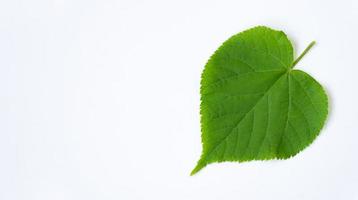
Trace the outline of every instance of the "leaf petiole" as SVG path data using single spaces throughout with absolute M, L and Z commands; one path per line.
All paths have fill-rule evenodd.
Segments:
M 304 56 L 315 44 L 317 42 L 313 41 L 312 41 L 301 54 L 293 63 L 291 68 L 295 68 L 294 67 Z

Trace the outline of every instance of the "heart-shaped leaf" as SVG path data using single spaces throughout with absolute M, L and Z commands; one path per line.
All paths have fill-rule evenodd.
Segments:
M 313 46 L 314 42 L 310 44 L 302 54 L 294 62 L 293 57 L 293 49 L 290 41 L 283 32 L 261 26 L 247 30 L 228 39 L 212 56 L 206 65 L 202 75 L 201 86 L 201 122 L 203 151 L 200 159 L 191 174 L 194 174 L 211 162 L 240 161 L 279 159 L 286 159 L 295 155 L 313 142 L 323 126 L 328 113 L 328 103 L 326 94 L 322 86 L 309 75 L 302 71 L 292 69 L 307 52 Z

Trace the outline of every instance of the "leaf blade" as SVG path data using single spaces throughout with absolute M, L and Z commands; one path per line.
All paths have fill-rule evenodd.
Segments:
M 312 78 L 303 72 L 291 69 L 293 61 L 293 49 L 290 41 L 282 31 L 276 31 L 269 28 L 260 26 L 245 31 L 230 38 L 215 52 L 206 65 L 202 75 L 201 88 L 201 122 L 203 151 L 200 159 L 190 175 L 195 174 L 208 164 L 215 162 L 261 160 L 280 158 L 287 158 L 296 154 L 313 141 L 315 137 L 305 137 L 302 133 L 307 132 L 311 135 L 318 135 L 320 129 L 312 131 L 303 130 L 298 124 L 308 123 L 298 119 L 293 122 L 289 119 L 300 115 L 291 102 L 297 96 L 301 99 L 306 86 L 299 85 L 291 79 L 309 81 L 309 87 L 321 90 L 319 99 L 326 98 L 323 88 Z M 322 115 L 312 114 L 318 123 L 322 125 L 328 112 L 323 113 L 328 104 L 319 104 L 319 110 L 323 110 Z

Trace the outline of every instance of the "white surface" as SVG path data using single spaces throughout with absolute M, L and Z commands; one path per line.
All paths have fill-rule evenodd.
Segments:
M 60 0 L 1 0 L 0 6 L 0 199 L 13 200 L 76 200 L 80 199 L 93 200 L 128 200 L 151 199 L 162 200 L 273 199 L 277 200 L 358 199 L 358 126 L 357 88 L 358 84 L 357 48 L 358 44 L 358 4 L 356 0 L 313 0 L 292 1 L 282 0 L 266 1 L 262 0 L 232 1 L 183 0 L 179 1 L 153 0 L 149 1 L 117 0 L 84 0 L 80 1 Z M 284 30 L 294 42 L 299 54 L 312 39 L 318 43 L 295 68 L 306 70 L 325 86 L 330 96 L 331 109 L 328 122 L 321 134 L 313 144 L 297 156 L 287 161 L 279 161 L 217 164 L 209 166 L 195 176 L 188 176 L 201 153 L 199 117 L 199 84 L 201 72 L 208 58 L 221 43 L 232 35 L 250 27 L 261 24 Z

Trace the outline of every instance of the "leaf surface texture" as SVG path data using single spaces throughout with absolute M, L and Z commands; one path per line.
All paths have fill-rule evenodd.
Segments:
M 321 85 L 305 72 L 292 69 L 296 63 L 293 58 L 293 50 L 292 45 L 284 32 L 271 29 L 267 27 L 259 26 L 245 31 L 233 36 L 226 41 L 222 45 L 211 57 L 207 63 L 203 72 L 201 82 L 201 105 L 200 109 L 201 117 L 202 142 L 203 148 L 201 157 L 192 172 L 193 175 L 210 163 L 229 161 L 240 161 L 279 159 L 286 159 L 295 155 L 313 142 L 323 126 L 328 113 L 328 103 L 326 94 Z

